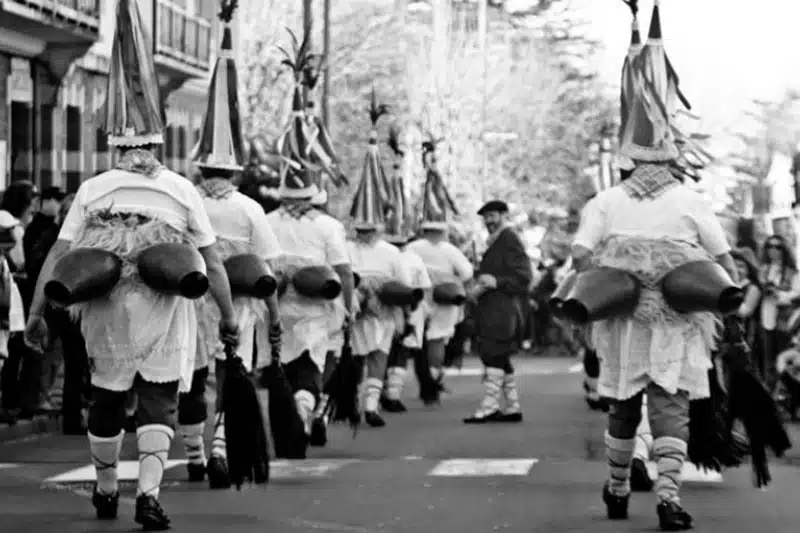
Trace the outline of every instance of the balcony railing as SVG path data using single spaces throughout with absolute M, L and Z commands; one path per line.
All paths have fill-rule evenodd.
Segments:
M 16 4 L 22 8 L 30 12 L 39 13 L 48 17 L 53 17 L 54 21 L 71 23 L 81 26 L 88 27 L 96 31 L 98 30 L 100 21 L 100 9 L 102 0 L 5 0 L 9 3 Z
M 156 36 L 155 42 L 156 52 L 160 53 L 202 69 L 207 70 L 210 64 L 211 22 L 202 17 L 188 14 L 184 8 L 169 0 L 156 0 L 155 20 Z

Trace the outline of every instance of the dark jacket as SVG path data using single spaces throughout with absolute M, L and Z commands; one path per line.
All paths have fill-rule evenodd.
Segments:
M 479 348 L 484 355 L 501 355 L 518 350 L 524 337 L 525 323 L 525 308 L 532 279 L 531 263 L 521 239 L 512 228 L 504 228 L 484 253 L 477 274 L 490 274 L 497 279 L 497 288 L 489 290 L 479 298 L 476 313 L 476 331 L 480 344 Z
M 23 240 L 23 248 L 25 256 L 27 277 L 30 283 L 34 286 L 45 260 L 50 250 L 55 243 L 57 239 L 59 231 L 59 226 L 56 222 L 55 218 L 47 216 L 41 213 L 37 213 L 33 218 L 31 222 L 26 229 Z

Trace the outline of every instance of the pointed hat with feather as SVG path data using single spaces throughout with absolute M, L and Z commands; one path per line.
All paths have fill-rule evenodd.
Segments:
M 660 14 L 660 0 L 655 0 L 647 41 L 640 51 L 631 62 L 628 70 L 629 82 L 628 87 L 623 86 L 627 114 L 623 113 L 625 120 L 621 133 L 621 150 L 622 154 L 636 161 L 651 162 L 666 162 L 674 160 L 679 155 L 670 121 L 679 100 L 689 110 L 690 104 L 679 89 L 679 79 L 664 50 Z M 634 11 L 637 2 L 625 0 Z
M 422 142 L 422 157 L 426 175 L 422 197 L 422 218 L 420 226 L 422 230 L 444 231 L 448 230 L 451 216 L 459 213 L 438 169 L 436 154 L 436 146 L 444 139 L 437 139 L 429 134 L 429 140 Z
M 372 126 L 370 133 L 360 181 L 352 203 L 350 215 L 354 220 L 356 230 L 373 230 L 382 228 L 386 221 L 386 215 L 390 202 L 387 177 L 380 158 L 378 143 L 377 123 L 381 117 L 389 112 L 388 106 L 384 104 L 378 104 L 376 93 L 373 86 L 368 112 Z
M 132 147 L 163 143 L 164 115 L 152 53 L 152 41 L 147 33 L 138 8 L 137 0 L 119 0 L 116 13 L 116 21 L 107 86 L 106 99 L 100 114 L 101 127 L 108 136 L 108 144 L 112 146 Z
M 392 200 L 391 206 L 387 218 L 385 238 L 388 242 L 396 244 L 406 244 L 411 236 L 410 219 L 411 219 L 405 182 L 404 169 L 405 152 L 401 146 L 400 139 L 400 128 L 396 123 L 390 126 L 387 143 L 394 155 L 393 172 L 389 181 L 389 194 Z
M 237 73 L 232 50 L 232 34 L 230 25 L 239 0 L 222 0 L 219 18 L 223 24 L 223 34 L 219 53 L 217 57 L 210 83 L 208 103 L 201 130 L 201 135 L 193 155 L 194 163 L 201 167 L 231 170 L 241 170 L 245 162 L 245 153 L 239 107 Z

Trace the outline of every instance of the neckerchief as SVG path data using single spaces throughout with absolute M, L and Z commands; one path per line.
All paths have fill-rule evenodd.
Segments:
M 163 168 L 163 166 L 151 151 L 143 149 L 135 148 L 124 153 L 115 166 L 115 168 L 129 172 L 140 174 L 153 178 L 157 177 Z
M 223 178 L 211 178 L 204 181 L 197 186 L 197 189 L 206 197 L 216 200 L 220 200 L 228 198 L 236 191 L 236 187 L 228 180 Z
M 622 182 L 622 187 L 629 196 L 637 200 L 651 200 L 657 198 L 670 189 L 679 185 L 679 181 L 670 173 L 667 167 L 663 165 L 648 164 L 644 164 L 636 167 L 633 173 L 629 178 Z
M 287 203 L 282 206 L 283 211 L 294 218 L 299 220 L 314 210 L 316 208 L 307 200 L 297 202 Z

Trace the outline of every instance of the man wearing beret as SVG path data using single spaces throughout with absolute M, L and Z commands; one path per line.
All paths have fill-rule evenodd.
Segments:
M 522 422 L 522 415 L 511 358 L 520 348 L 524 335 L 524 308 L 532 278 L 531 264 L 520 237 L 507 222 L 508 207 L 505 202 L 494 200 L 485 204 L 477 213 L 483 217 L 489 236 L 486 250 L 479 266 L 477 282 L 470 296 L 477 301 L 476 320 L 477 347 L 482 361 L 485 366 L 484 397 L 479 407 L 472 416 L 464 419 L 464 423 L 475 424 L 491 422 Z M 506 406 L 501 409 L 501 395 Z

